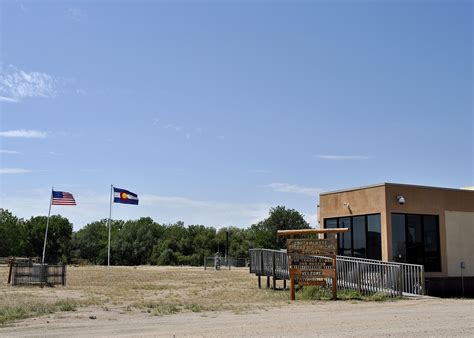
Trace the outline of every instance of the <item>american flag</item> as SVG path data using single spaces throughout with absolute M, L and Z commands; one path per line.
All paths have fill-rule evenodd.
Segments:
M 72 194 L 68 192 L 57 191 L 53 191 L 52 194 L 52 205 L 76 205 L 75 199 L 74 198 Z

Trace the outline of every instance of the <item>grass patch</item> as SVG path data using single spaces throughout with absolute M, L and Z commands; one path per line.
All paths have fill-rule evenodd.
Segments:
M 72 300 L 64 299 L 66 300 L 61 300 L 55 303 L 55 305 L 59 310 L 60 311 L 76 311 L 77 307 L 77 302 Z
M 169 315 L 177 313 L 181 311 L 181 308 L 179 307 L 175 304 L 160 304 L 155 307 L 154 308 L 152 312 L 153 314 L 158 316 Z
M 32 303 L 27 303 L 11 305 L 0 305 L 0 326 L 3 326 L 8 323 L 14 321 L 34 317 L 40 316 L 45 314 L 49 314 L 60 311 L 75 311 L 77 307 L 77 303 L 73 300 L 64 299 L 53 303 L 42 303 L 38 302 Z
M 355 290 L 339 290 L 337 293 L 337 300 L 366 301 L 391 301 L 401 299 L 398 297 L 390 297 L 383 293 L 377 293 L 369 295 L 363 295 L 359 292 Z M 304 286 L 297 294 L 297 298 L 303 300 L 332 300 L 332 292 L 330 288 L 317 286 Z
M 201 312 L 203 311 L 203 307 L 201 305 L 197 304 L 188 304 L 187 306 L 186 304 L 186 309 L 191 311 L 194 312 Z

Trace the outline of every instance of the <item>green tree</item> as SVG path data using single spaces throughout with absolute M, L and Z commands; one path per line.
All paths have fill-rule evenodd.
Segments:
M 56 263 L 60 261 L 67 262 L 69 255 L 73 226 L 68 219 L 58 215 L 52 215 L 50 219 L 46 249 L 45 262 Z M 41 257 L 42 255 L 44 240 L 47 218 L 46 216 L 35 216 L 37 217 L 32 217 L 25 223 L 26 241 L 25 254 L 32 257 L 35 256 Z
M 278 206 L 270 209 L 268 218 L 256 224 L 252 225 L 250 229 L 251 233 L 251 238 L 255 247 L 258 247 L 272 249 L 281 249 L 286 247 L 286 238 L 277 236 L 277 230 L 304 229 L 310 229 L 309 223 L 305 220 L 303 215 L 294 209 L 288 209 L 283 206 Z
M 158 242 L 164 231 L 162 226 L 156 223 L 149 217 L 144 217 L 137 220 L 125 222 L 117 237 L 115 244 L 115 254 L 114 261 L 126 265 L 134 265 L 149 264 L 152 259 L 152 255 L 155 246 Z
M 23 219 L 20 219 L 12 214 L 11 212 L 5 209 L 0 208 L 0 257 L 15 256 L 20 256 L 24 255 L 25 245 L 25 225 Z
M 107 219 L 103 219 L 103 220 L 90 223 L 78 231 L 73 234 L 71 245 L 71 253 L 72 257 L 77 258 L 86 259 L 95 264 L 99 264 L 103 265 L 107 264 L 108 244 L 108 232 Z M 116 234 L 122 222 L 112 221 L 112 234 Z

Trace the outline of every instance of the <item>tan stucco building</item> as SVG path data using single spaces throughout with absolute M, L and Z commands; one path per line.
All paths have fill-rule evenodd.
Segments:
M 389 183 L 368 186 L 324 193 L 320 195 L 319 221 L 322 228 L 348 227 L 352 230 L 339 238 L 340 254 L 365 258 L 420 264 L 425 266 L 428 292 L 441 295 L 449 295 L 460 294 L 456 291 L 460 287 L 462 275 L 465 293 L 474 295 L 474 191 L 465 189 L 453 189 Z

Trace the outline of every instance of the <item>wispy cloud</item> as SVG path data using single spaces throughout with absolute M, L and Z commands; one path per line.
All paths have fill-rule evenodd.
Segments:
M 171 124 L 167 124 L 162 128 L 167 129 L 171 129 L 176 131 L 179 132 L 182 130 L 182 127 L 177 125 Z
M 12 150 L 10 150 L 0 149 L 0 154 L 20 154 L 20 152 Z
M 22 129 L 20 130 L 16 130 L 4 131 L 0 132 L 0 137 L 19 138 L 45 138 L 47 135 L 47 133 L 43 131 L 33 130 L 26 130 Z
M 272 183 L 264 186 L 265 188 L 269 188 L 275 191 L 289 193 L 302 194 L 310 196 L 318 196 L 323 190 L 320 188 L 312 187 L 308 187 L 297 185 L 290 184 L 286 183 Z
M 366 160 L 371 158 L 370 156 L 362 155 L 317 155 L 318 158 L 328 160 Z
M 31 172 L 31 171 L 26 169 L 20 168 L 0 168 L 0 174 L 21 174 Z
M 264 169 L 254 169 L 250 171 L 251 173 L 262 174 L 267 174 L 272 173 L 268 170 Z
M 31 72 L 19 69 L 12 65 L 6 67 L 0 66 L 0 102 L 18 102 L 25 98 L 32 98 L 37 97 L 46 98 L 55 97 L 57 93 L 57 88 L 59 79 L 42 72 Z
M 66 17 L 72 20 L 77 22 L 81 22 L 85 20 L 86 19 L 86 15 L 85 11 L 79 8 L 73 7 L 71 8 L 69 8 L 65 11 Z
M 0 102 L 7 102 L 14 103 L 19 102 L 19 100 L 15 98 L 0 96 Z

